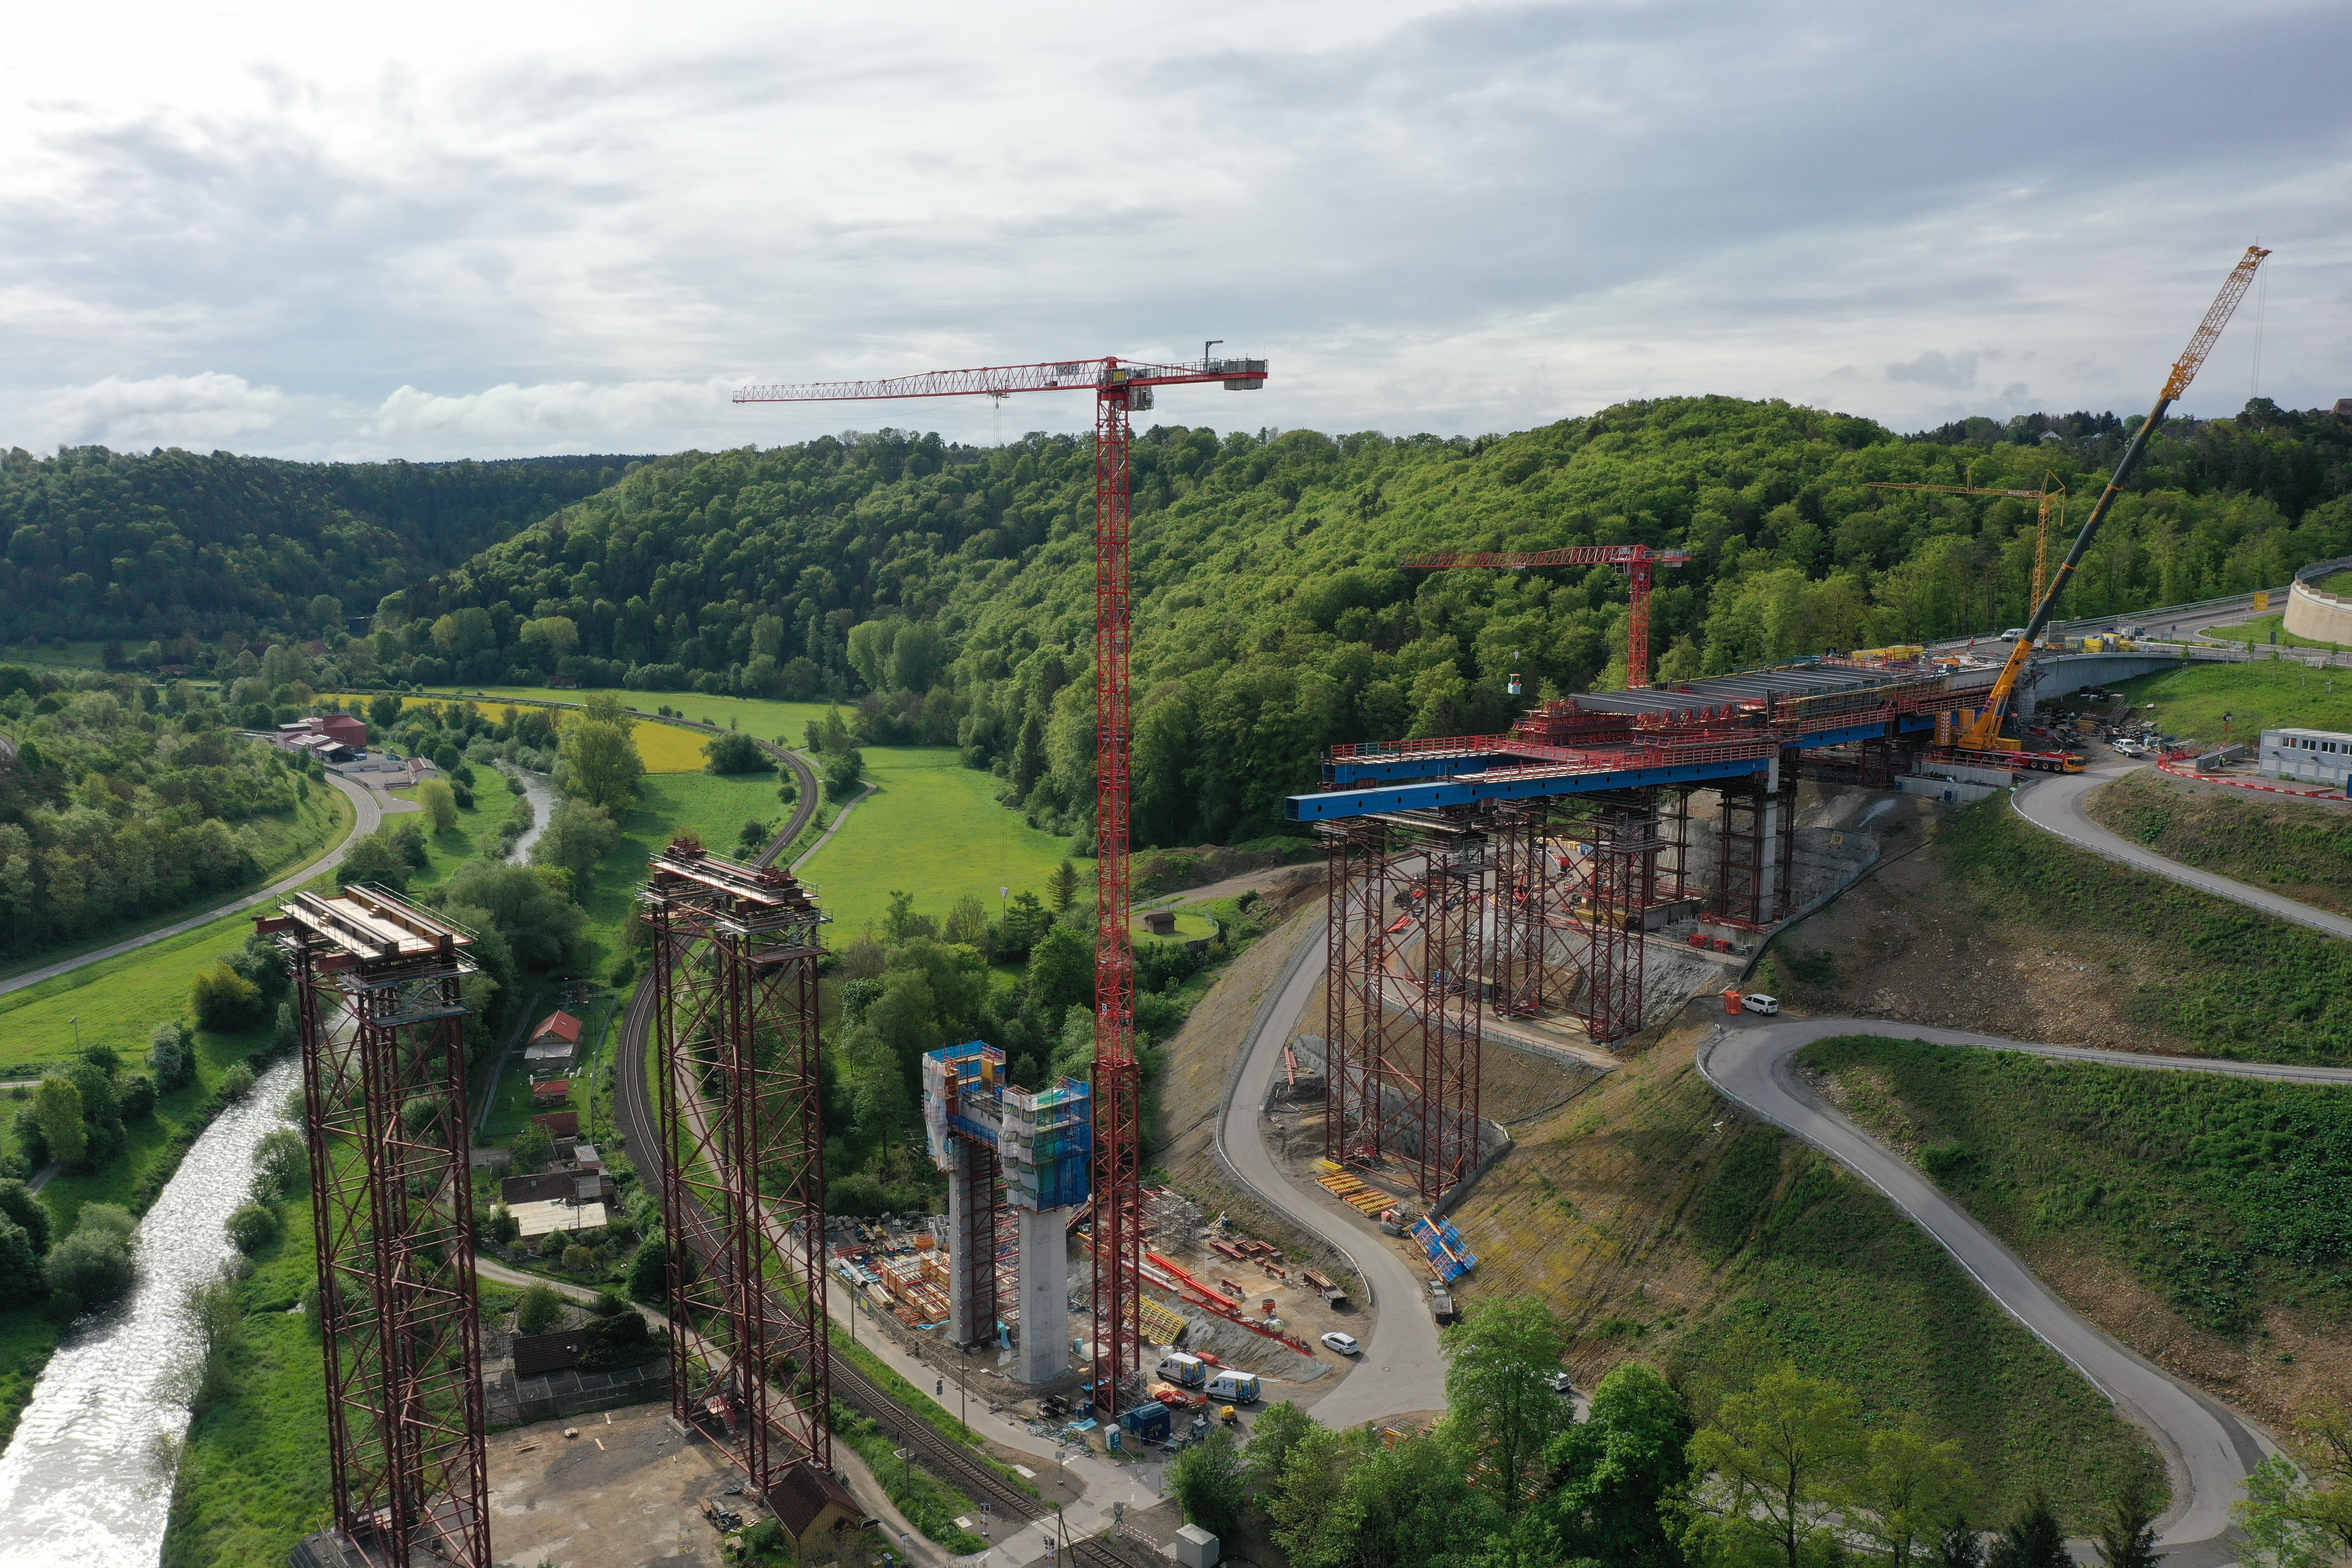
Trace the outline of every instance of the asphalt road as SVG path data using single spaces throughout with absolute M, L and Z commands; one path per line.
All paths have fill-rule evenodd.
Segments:
M 2074 775 L 2041 775 L 2011 795 L 2012 806 L 2029 822 L 2071 843 L 2108 858 L 2343 939 L 2352 940 L 2352 920 L 2252 886 L 2191 868 L 2124 839 L 2090 819 L 2082 804 L 2091 792 L 2132 770 L 2127 766 L 2109 766 Z
M 2127 1068 L 2352 1084 L 2352 1070 L 2151 1057 L 2043 1046 L 1897 1021 L 1857 1018 L 1744 1019 L 1722 1025 L 1699 1051 L 1700 1070 L 1727 1098 L 1815 1146 L 1877 1188 L 1950 1253 L 2000 1306 L 2085 1376 L 2155 1440 L 2171 1469 L 2175 1506 L 2161 1523 L 2160 1538 L 2171 1568 L 2212 1568 L 2238 1555 L 2227 1537 L 2230 1504 L 2240 1495 L 2244 1475 L 2272 1449 L 2248 1424 L 2217 1402 L 2138 1356 L 2074 1311 L 2003 1245 L 1916 1169 L 1803 1087 L 1793 1069 L 1793 1056 L 1814 1040 L 1843 1035 L 1864 1035 L 2096 1060 Z
M 1424 1271 L 1415 1268 L 1358 1212 L 1311 1184 L 1295 1182 L 1282 1172 L 1265 1139 L 1261 1112 L 1280 1064 L 1282 1045 L 1295 1033 L 1323 973 L 1327 925 L 1317 921 L 1301 932 L 1284 973 L 1251 1023 L 1239 1068 L 1215 1130 L 1218 1151 L 1242 1183 L 1275 1209 L 1342 1252 L 1361 1280 L 1373 1320 L 1349 1374 L 1313 1406 L 1316 1419 L 1335 1429 L 1391 1415 L 1444 1408 L 1445 1370 L 1437 1327 L 1427 1305 Z

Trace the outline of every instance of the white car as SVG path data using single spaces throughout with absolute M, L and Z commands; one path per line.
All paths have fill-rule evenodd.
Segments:
M 2000 640 L 2019 640 L 2023 638 L 2025 635 L 2025 627 L 2020 626 L 2005 630 L 2000 636 Z
M 1328 1331 L 1320 1336 L 1321 1343 L 1338 1353 L 1351 1356 L 1360 1352 L 1359 1342 L 1351 1335 L 1339 1331 Z
M 1776 1015 L 1780 1009 L 1777 998 L 1765 994 L 1748 994 L 1741 998 L 1741 1005 L 1744 1010 L 1763 1015 Z

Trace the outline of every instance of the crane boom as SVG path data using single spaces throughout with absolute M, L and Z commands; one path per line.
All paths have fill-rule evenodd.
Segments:
M 1255 390 L 1264 384 L 1267 371 L 1265 360 L 1204 357 L 1200 363 L 1174 365 L 1107 358 L 933 372 L 879 380 L 746 386 L 731 395 L 735 403 L 889 399 L 1066 390 L 1097 391 L 1117 385 L 1134 388 L 1220 381 L 1232 390 Z
M 1957 742 L 1962 748 L 1992 751 L 2013 749 L 2017 742 L 2004 740 L 2000 732 L 2032 647 L 2050 620 L 2058 601 L 2152 434 L 2160 425 L 2173 401 L 2188 387 L 2250 285 L 2260 264 L 2272 252 L 2251 245 L 2227 279 L 2188 345 L 2175 363 L 2148 416 L 2136 430 L 2063 561 L 2058 568 L 1991 689 L 1988 705 Z

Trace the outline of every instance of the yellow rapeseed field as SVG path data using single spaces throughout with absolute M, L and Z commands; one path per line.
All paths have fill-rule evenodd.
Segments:
M 647 773 L 669 773 L 700 772 L 706 763 L 704 749 L 710 737 L 650 719 L 638 719 L 635 724 L 635 741 Z M 488 716 L 499 717 L 502 708 L 532 706 L 494 697 L 472 700 Z M 370 698 L 362 694 L 333 694 L 336 700 L 363 713 Z M 452 700 L 427 696 L 404 696 L 403 706 L 431 704 L 447 705 Z M 572 710 L 557 709 L 554 715 L 559 729 L 575 715 Z

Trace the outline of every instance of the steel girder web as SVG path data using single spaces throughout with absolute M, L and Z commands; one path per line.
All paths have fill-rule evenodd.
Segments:
M 674 1332 L 671 1351 L 673 1413 L 689 1424 L 718 1422 L 730 1453 L 761 1497 L 801 1460 L 830 1468 L 830 1369 L 824 1281 L 824 1215 L 816 978 L 818 909 L 783 869 L 736 864 L 680 842 L 656 858 L 642 899 L 652 929 L 663 1200 Z
M 329 1468 L 335 1528 L 366 1561 L 405 1568 L 413 1552 L 467 1568 L 490 1568 L 484 1406 L 473 1237 L 462 987 L 470 934 L 380 889 L 353 887 L 331 897 L 304 893 L 256 925 L 278 937 L 293 969 L 313 1191 L 320 1309 L 328 1408 Z
M 1096 430 L 1096 684 L 1097 762 L 1097 894 L 1095 978 L 1093 1330 L 1092 1394 L 1099 1414 L 1113 1416 L 1140 1387 L 1140 1070 L 1134 1037 L 1134 967 L 1129 873 L 1132 729 L 1129 678 L 1132 625 L 1129 557 L 1131 515 L 1129 388 L 1106 384 L 1097 395 Z

